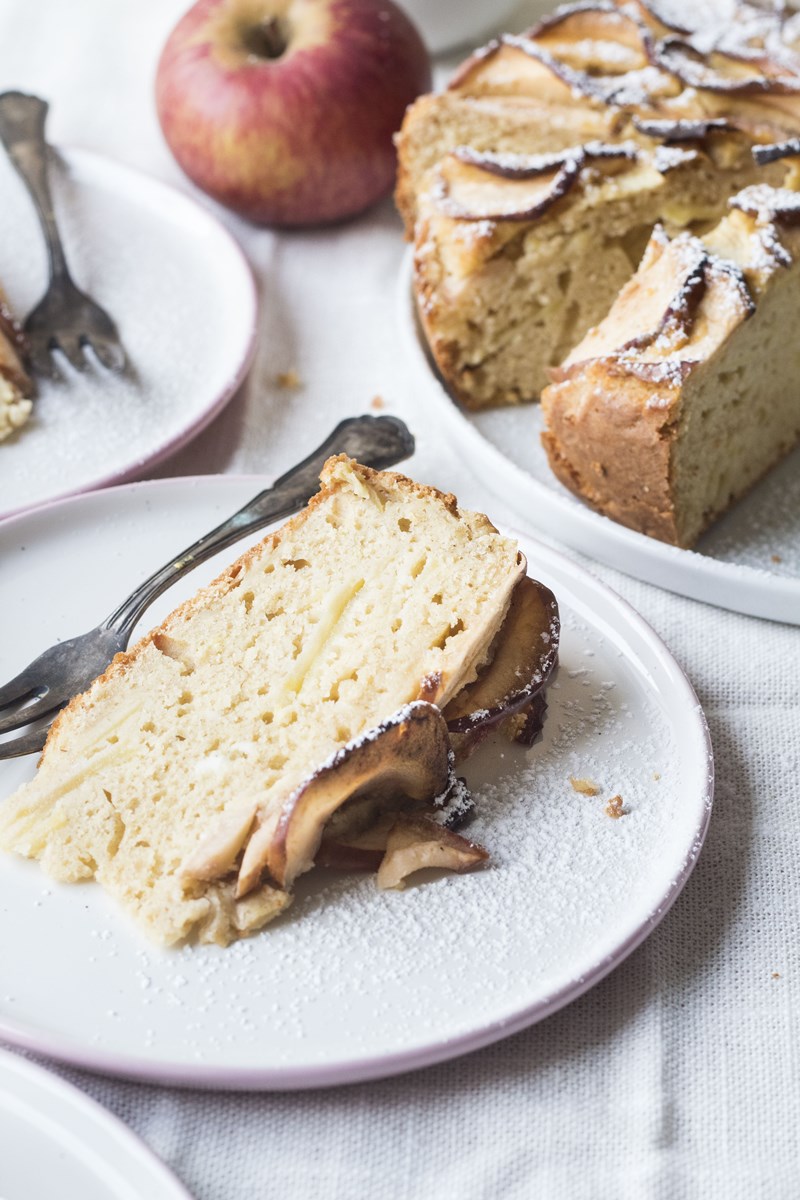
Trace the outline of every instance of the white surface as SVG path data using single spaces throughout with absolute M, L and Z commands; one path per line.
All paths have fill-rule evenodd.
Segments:
M 698 689 L 716 750 L 717 781 L 713 820 L 697 869 L 664 921 L 635 953 L 591 991 L 544 1022 L 473 1054 L 402 1077 L 299 1094 L 215 1094 L 132 1084 L 80 1070 L 56 1068 L 136 1129 L 201 1200 L 352 1200 L 710 1200 L 796 1200 L 800 1090 L 797 1086 L 800 1000 L 800 834 L 797 630 L 685 600 L 600 565 L 594 570 L 638 609 L 663 637 Z M 404 249 L 399 223 L 388 202 L 353 224 L 317 233 L 278 235 L 225 218 L 255 266 L 262 300 L 258 361 L 245 389 L 199 439 L 160 468 L 158 473 L 281 472 L 346 414 L 367 409 L 375 393 L 412 423 L 420 441 L 408 471 L 510 525 L 519 519 L 475 478 L 451 440 L 420 415 L 419 398 L 397 336 L 395 289 Z M 142 0 L 137 5 L 39 0 L 33 20 L 24 0 L 0 0 L 0 58 L 5 86 L 27 87 L 53 100 L 49 130 L 55 143 L 80 142 L 186 187 L 160 136 L 152 103 L 152 78 L 159 47 L 188 0 Z M 277 387 L 274 376 L 294 365 L 304 384 L 296 393 Z M 537 4 L 516 13 L 512 28 L 523 30 Z M 0 621 L 0 643 L 15 637 Z M 0 922 L 0 965 L 7 922 Z
M 527 524 L 581 552 L 633 576 L 684 595 L 742 613 L 800 625 L 800 448 L 772 472 L 701 539 L 696 550 L 679 549 L 633 531 L 595 512 L 572 495 L 553 475 L 539 437 L 544 425 L 538 404 L 471 414 L 451 398 L 435 368 L 416 317 L 411 288 L 412 252 L 409 248 L 399 279 L 397 301 L 399 333 L 416 385 L 418 404 L 436 420 L 444 435 L 453 440 L 480 481 L 501 500 L 511 505 Z
M 136 376 L 130 379 L 104 370 L 96 362 L 79 373 L 59 355 L 60 380 L 40 379 L 31 420 L 12 438 L 0 444 L 0 517 L 61 495 L 129 477 L 176 448 L 209 421 L 232 394 L 250 352 L 256 318 L 254 280 L 235 242 L 209 214 L 178 192 L 110 160 L 83 151 L 69 150 L 54 155 L 49 177 L 68 263 L 77 283 L 113 315 Z M 14 312 L 23 318 L 41 298 L 48 281 L 44 245 L 28 193 L 4 153 L 0 153 L 0 278 Z
M 165 952 L 148 945 L 96 886 L 55 885 L 31 862 L 0 857 L 0 909 L 4 918 L 4 985 L 12 996 L 0 997 L 0 1034 L 71 1060 L 150 1078 L 243 1086 L 307 1086 L 376 1076 L 452 1056 L 526 1025 L 580 993 L 658 922 L 693 864 L 710 809 L 711 782 L 704 721 L 688 684 L 657 638 L 603 585 L 550 549 L 523 538 L 520 543 L 536 574 L 558 596 L 563 630 L 559 670 L 541 743 L 528 751 L 495 738 L 464 766 L 479 810 L 469 834 L 491 850 L 491 868 L 395 892 L 378 892 L 372 876 L 312 875 L 303 883 L 290 913 L 261 934 L 226 950 L 194 946 Z M 99 492 L 8 522 L 0 530 L 0 558 L 12 567 L 0 585 L 0 607 L 16 632 L 0 653 L 0 678 L 10 678 L 49 643 L 90 628 L 142 578 L 260 490 L 265 482 L 219 477 L 136 485 Z M 176 585 L 145 618 L 146 630 L 233 559 L 230 550 Z M 34 772 L 34 760 L 0 761 L 0 800 Z M 592 800 L 571 789 L 569 775 L 595 780 L 602 793 Z M 616 821 L 603 811 L 608 799 L 619 792 L 630 812 Z M 91 594 L 82 584 L 100 562 Z
M 66 1200 L 168 1200 L 189 1200 L 188 1194 L 152 1153 L 119 1122 L 78 1090 L 21 1057 L 0 1050 L 0 1196 L 5 1200 L 38 1200 L 50 1197 Z

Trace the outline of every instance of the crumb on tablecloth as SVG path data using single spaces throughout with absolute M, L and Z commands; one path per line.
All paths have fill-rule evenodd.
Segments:
M 386 407 L 386 403 L 381 395 L 375 394 L 370 402 L 370 407 L 376 410 L 380 410 Z
M 776 980 L 781 978 L 781 974 L 778 972 L 773 971 L 771 977 Z
M 278 373 L 275 377 L 275 381 L 279 387 L 294 390 L 299 389 L 302 385 L 302 381 L 296 369 L 291 367 L 285 371 Z
M 781 556 L 777 554 L 771 554 L 771 562 L 778 564 L 782 562 L 783 560 Z
M 617 794 L 610 799 L 605 807 L 605 814 L 614 819 L 617 819 L 627 814 L 627 810 L 624 807 L 624 803 L 621 795 Z
M 584 778 L 577 778 L 570 775 L 569 781 L 573 789 L 578 793 L 589 796 L 595 796 L 599 794 L 600 789 L 595 783 L 588 779 Z

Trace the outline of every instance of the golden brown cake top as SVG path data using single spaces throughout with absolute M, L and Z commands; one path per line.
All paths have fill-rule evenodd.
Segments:
M 472 97 L 503 97 L 518 101 L 531 99 L 556 105 L 609 106 L 644 117 L 725 118 L 760 142 L 778 140 L 781 130 L 800 130 L 800 21 L 778 9 L 747 4 L 664 2 L 654 0 L 613 3 L 608 0 L 586 0 L 559 8 L 522 35 L 502 35 L 471 55 L 451 81 L 450 90 Z

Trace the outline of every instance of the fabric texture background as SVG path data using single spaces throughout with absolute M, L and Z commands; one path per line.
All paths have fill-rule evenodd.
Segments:
M 222 1094 L 129 1084 L 54 1065 L 55 1069 L 118 1115 L 164 1159 L 199 1200 L 337 1200 L 368 1195 L 376 1200 L 677 1200 L 702 1198 L 794 1200 L 800 1193 L 799 981 L 800 729 L 798 718 L 799 630 L 733 615 L 659 591 L 604 568 L 593 568 L 652 624 L 690 676 L 710 723 L 717 765 L 716 805 L 705 850 L 683 894 L 655 934 L 597 988 L 538 1026 L 461 1060 L 382 1082 L 295 1094 Z M 263 303 L 258 354 L 250 380 L 226 411 L 197 441 L 158 469 L 157 476 L 219 472 L 278 472 L 307 452 L 334 422 L 382 397 L 388 411 L 407 416 L 420 436 L 409 474 L 455 492 L 467 506 L 487 507 L 496 521 L 521 522 L 493 500 L 416 410 L 395 333 L 395 287 L 404 247 L 398 219 L 389 200 L 363 218 L 338 229 L 278 235 L 219 213 L 247 251 Z M 143 0 L 135 5 L 96 0 L 40 0 L 34 16 L 24 0 L 0 0 L 0 84 L 46 95 L 51 100 L 50 139 L 94 148 L 188 189 L 160 136 L 152 101 L 152 83 L 159 47 L 187 0 Z M 296 368 L 303 387 L 282 390 L 275 376 Z M 526 3 L 511 24 L 521 30 L 537 8 Z

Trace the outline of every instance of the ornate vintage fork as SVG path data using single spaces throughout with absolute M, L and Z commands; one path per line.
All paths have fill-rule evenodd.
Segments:
M 26 319 L 24 326 L 30 349 L 30 360 L 35 373 L 52 376 L 58 373 L 52 357 L 53 349 L 59 349 L 74 368 L 81 369 L 86 365 L 85 350 L 89 346 L 103 366 L 120 371 L 126 366 L 126 356 L 114 322 L 104 310 L 76 286 L 69 272 L 56 223 L 48 179 L 48 150 L 44 130 L 49 104 L 40 98 L 13 91 L 0 94 L 0 138 L 32 197 L 46 240 L 50 272 L 50 281 L 46 293 Z
M 86 688 L 103 671 L 116 653 L 126 648 L 134 626 L 149 605 L 177 579 L 202 562 L 249 533 L 299 510 L 317 490 L 319 473 L 327 457 L 342 452 L 373 468 L 384 469 L 412 455 L 415 439 L 402 421 L 395 417 L 366 415 L 342 421 L 320 447 L 223 523 L 197 541 L 147 579 L 92 631 L 53 645 L 0 690 L 0 735 L 49 716 L 51 722 L 63 705 Z M 41 750 L 47 734 L 47 725 L 0 744 L 0 760 Z

